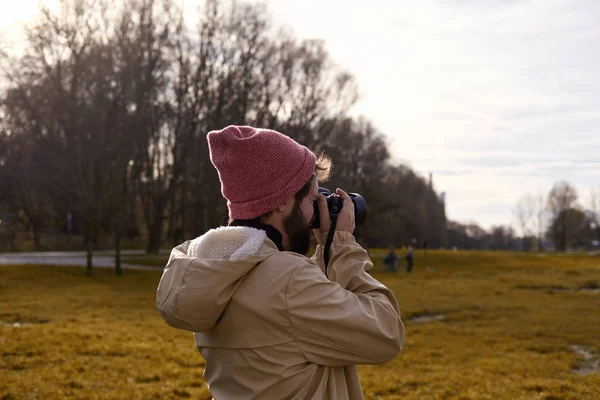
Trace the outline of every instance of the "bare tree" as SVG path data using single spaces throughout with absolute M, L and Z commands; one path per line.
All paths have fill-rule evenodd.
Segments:
M 531 231 L 532 220 L 535 213 L 536 201 L 534 197 L 530 195 L 525 195 L 519 199 L 513 211 L 514 216 L 521 232 L 522 242 L 523 246 L 523 250 L 527 250 L 525 245 L 526 241 L 526 237 L 531 235 L 532 229 Z
M 164 39 L 164 31 L 157 30 L 150 22 L 155 1 L 131 1 L 124 5 L 120 20 L 115 20 L 108 11 L 109 3 L 103 0 L 62 0 L 62 11 L 58 15 L 43 7 L 40 20 L 28 30 L 28 49 L 16 67 L 6 72 L 20 107 L 8 109 L 13 120 L 24 115 L 22 126 L 27 127 L 29 133 L 22 136 L 44 145 L 44 153 L 62 161 L 47 160 L 45 172 L 53 179 L 46 180 L 64 197 L 70 198 L 80 214 L 84 216 L 87 248 L 87 276 L 92 274 L 93 241 L 101 228 L 115 232 L 116 256 L 116 274 L 120 273 L 119 241 L 124 200 L 135 201 L 130 197 L 124 197 L 137 149 L 150 149 L 155 152 L 159 145 L 148 146 L 148 136 L 157 137 L 158 124 L 150 124 L 162 115 L 156 101 L 161 90 L 156 81 L 161 66 L 154 54 L 161 52 L 161 45 L 156 38 Z M 42 199 L 41 192 L 34 196 L 38 202 Z
M 6 195 L 6 202 L 23 225 L 32 232 L 35 251 L 47 250 L 42 243 L 42 229 L 51 217 L 49 176 L 42 161 L 44 156 L 39 146 L 40 143 L 33 142 L 20 135 L 13 138 L 7 143 L 12 147 L 4 166 L 6 179 L 2 183 L 2 190 Z
M 57 15 L 42 7 L 40 19 L 29 29 L 25 55 L 10 63 L 0 55 L 12 101 L 0 106 L 20 147 L 0 146 L 0 162 L 28 159 L 31 171 L 41 172 L 19 191 L 27 189 L 16 207 L 21 214 L 30 208 L 28 220 L 45 223 L 53 212 L 63 215 L 72 210 L 84 231 L 88 253 L 87 273 L 91 275 L 94 239 L 101 234 L 114 234 L 116 274 L 120 273 L 120 238 L 125 230 L 142 232 L 147 238 L 147 252 L 156 252 L 164 242 L 164 231 L 173 244 L 221 223 L 227 209 L 220 192 L 218 176 L 209 160 L 206 132 L 231 124 L 249 124 L 277 129 L 316 151 L 324 151 L 334 158 L 336 173 L 331 183 L 365 195 L 370 205 L 369 222 L 358 230 L 363 240 L 386 245 L 389 239 L 428 238 L 432 246 L 446 242 L 446 221 L 444 205 L 431 185 L 407 166 L 392 165 L 385 139 L 366 118 L 349 118 L 349 110 L 359 97 L 354 77 L 333 64 L 323 42 L 273 34 L 264 5 L 207 0 L 199 17 L 197 35 L 191 34 L 173 0 L 61 0 L 62 9 Z M 18 170 L 1 169 L 1 182 L 18 181 Z M 44 193 L 42 183 L 52 189 Z M 470 229 L 481 237 L 479 229 Z
M 168 193 L 173 179 L 174 151 L 176 140 L 173 125 L 169 119 L 169 102 L 171 98 L 172 66 L 172 53 L 174 45 L 173 31 L 171 27 L 175 11 L 172 1 L 166 0 L 158 2 L 148 0 L 131 4 L 129 9 L 125 10 L 119 20 L 119 29 L 116 34 L 119 51 L 125 61 L 126 73 L 121 76 L 123 86 L 127 80 L 132 82 L 129 103 L 133 123 L 129 133 L 136 138 L 134 142 L 138 144 L 132 158 L 136 189 L 139 194 L 143 208 L 143 218 L 148 229 L 148 252 L 159 252 L 164 222 L 166 218 L 165 211 L 168 204 Z
M 537 238 L 537 247 L 538 251 L 543 250 L 543 240 L 544 232 L 546 229 L 547 220 L 546 219 L 546 199 L 544 193 L 539 193 L 534 196 L 535 208 L 535 231 Z
M 556 231 L 559 233 L 554 236 L 558 240 L 557 247 L 559 250 L 566 251 L 569 241 L 569 228 L 570 218 L 575 214 L 568 212 L 577 206 L 578 195 L 576 189 L 566 181 L 558 181 L 554 186 L 550 192 L 548 198 L 548 208 L 553 216 L 552 226 L 556 226 Z
M 61 15 L 54 14 L 49 9 L 42 7 L 40 21 L 27 31 L 29 46 L 21 63 L 22 74 L 21 87 L 25 81 L 36 83 L 46 89 L 46 101 L 32 104 L 33 109 L 44 110 L 46 115 L 45 122 L 52 152 L 61 162 L 48 165 L 54 177 L 53 186 L 75 199 L 81 213 L 85 216 L 87 248 L 88 252 L 86 274 L 92 275 L 92 246 L 99 227 L 99 219 L 110 190 L 106 183 L 103 166 L 106 160 L 107 134 L 106 114 L 98 102 L 110 103 L 109 99 L 100 94 L 108 85 L 101 75 L 106 70 L 110 55 L 102 34 L 103 24 L 102 16 L 107 7 L 106 3 L 82 0 L 63 0 Z
M 549 227 L 549 234 L 558 245 L 560 250 L 565 250 L 572 246 L 579 246 L 583 247 L 587 246 L 590 235 L 589 221 L 586 217 L 586 213 L 582 209 L 577 207 L 578 208 L 570 208 L 560 212 L 559 217 L 553 220 L 552 224 Z
M 589 207 L 593 224 L 594 224 L 593 228 L 597 234 L 597 240 L 600 240 L 600 186 L 590 189 L 589 202 Z
M 513 243 L 513 238 L 514 234 L 511 228 L 507 226 L 493 226 L 490 230 L 490 249 L 495 250 L 511 250 Z

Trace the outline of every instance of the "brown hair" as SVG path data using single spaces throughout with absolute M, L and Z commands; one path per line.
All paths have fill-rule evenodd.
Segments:
M 322 152 L 317 156 L 315 168 L 315 175 L 311 177 L 301 189 L 294 196 L 297 203 L 305 198 L 308 194 L 310 190 L 313 181 L 316 177 L 317 182 L 325 182 L 329 180 L 331 176 L 332 163 L 331 159 Z

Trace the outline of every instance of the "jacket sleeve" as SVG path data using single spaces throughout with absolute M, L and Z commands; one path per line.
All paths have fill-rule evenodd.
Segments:
M 359 246 L 349 232 L 335 232 L 328 271 L 329 279 L 312 263 L 298 265 L 291 274 L 286 293 L 288 313 L 294 336 L 308 361 L 325 366 L 342 366 L 356 364 L 383 364 L 394 358 L 404 346 L 404 326 L 401 320 L 397 302 L 392 292 L 366 272 L 373 265 L 366 251 Z M 313 260 L 320 260 L 319 248 Z
M 192 327 L 181 318 L 182 313 L 178 311 L 177 301 L 179 291 L 184 284 L 186 272 L 194 259 L 187 256 L 187 250 L 191 241 L 187 241 L 172 250 L 166 266 L 163 271 L 157 288 L 156 299 L 156 305 L 157 309 L 167 324 L 172 327 L 187 330 L 192 330 Z
M 323 253 L 324 247 L 321 245 L 317 245 L 316 248 L 315 252 L 311 258 L 312 261 L 324 272 L 325 272 L 324 258 Z M 321 239 L 322 243 L 325 243 L 327 238 L 327 233 L 321 233 Z
M 170 326 L 179 329 L 195 332 L 204 332 L 212 328 L 226 306 L 229 298 L 227 294 L 235 290 L 240 279 L 236 276 L 232 279 L 223 281 L 224 285 L 219 285 L 210 280 L 211 268 L 199 268 L 199 260 L 186 254 L 192 241 L 188 241 L 172 249 L 168 262 L 163 272 L 157 288 L 156 299 L 156 307 L 166 323 Z M 235 270 L 231 269 L 228 274 L 236 275 Z M 215 293 L 225 294 L 223 296 L 211 295 Z

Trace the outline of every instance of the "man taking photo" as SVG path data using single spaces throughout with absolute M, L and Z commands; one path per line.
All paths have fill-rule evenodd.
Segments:
M 169 326 L 194 332 L 195 344 L 206 361 L 204 374 L 211 393 L 216 400 L 253 399 L 363 399 L 356 364 L 385 364 L 401 351 L 404 341 L 404 328 L 396 299 L 390 290 L 366 272 L 374 266 L 367 253 L 354 239 L 355 218 L 352 200 L 344 190 L 336 190 L 343 204 L 335 226 L 326 273 L 322 252 L 332 222 L 325 197 L 318 193 L 318 182 L 328 178 L 332 162 L 323 156 L 317 158 L 313 152 L 279 132 L 243 126 L 230 126 L 207 135 L 211 161 L 218 171 L 222 193 L 227 201 L 230 220 L 228 226 L 214 229 L 173 249 L 157 289 L 157 308 Z M 309 247 L 315 200 L 318 205 L 320 225 L 314 232 L 318 245 L 313 258 L 305 257 Z

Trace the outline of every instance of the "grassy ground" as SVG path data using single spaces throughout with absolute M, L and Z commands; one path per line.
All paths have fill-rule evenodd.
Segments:
M 135 255 L 129 255 L 122 257 L 122 263 L 126 264 L 139 265 L 149 266 L 156 267 L 162 269 L 166 264 L 170 255 L 163 255 L 145 254 Z
M 418 254 L 413 274 L 376 274 L 398 297 L 406 327 L 406 344 L 401 354 L 386 366 L 363 366 L 359 368 L 366 399 L 600 399 L 600 373 L 579 376 L 572 370 L 585 365 L 584 358 L 573 353 L 572 345 L 582 346 L 593 353 L 592 358 L 600 356 L 600 293 L 594 290 L 600 281 L 600 258 L 581 256 L 548 256 L 501 253 L 437 252 L 427 255 Z M 85 278 L 81 268 L 38 266 L 0 268 L 0 399 L 146 399 L 211 398 L 202 377 L 203 360 L 193 345 L 192 334 L 166 327 L 154 307 L 155 291 L 161 271 L 131 271 L 120 277 L 114 277 L 111 270 L 95 269 L 93 278 Z M 443 315 L 443 319 L 418 323 L 411 318 L 430 315 Z M 379 264 L 382 252 L 374 251 L 374 258 Z

